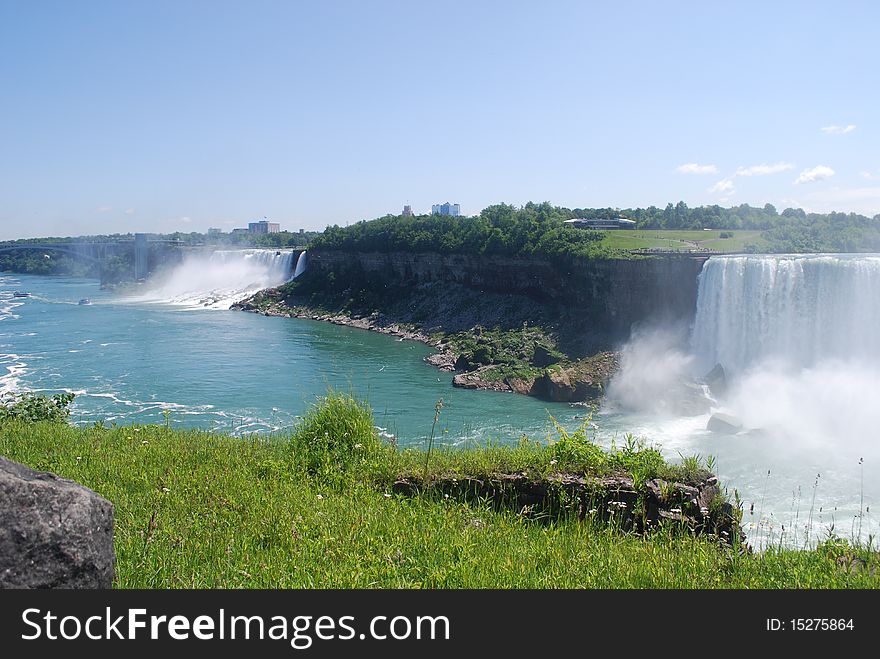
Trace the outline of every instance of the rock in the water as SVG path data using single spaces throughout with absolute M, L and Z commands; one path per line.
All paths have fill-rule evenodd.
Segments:
M 722 397 L 727 393 L 727 382 L 725 370 L 719 362 L 704 376 L 703 381 L 708 387 L 712 395 L 717 398 Z
M 723 434 L 735 434 L 743 429 L 743 424 L 739 419 L 731 415 L 720 413 L 715 413 L 710 418 L 706 427 L 710 431 Z
M 691 382 L 680 382 L 670 393 L 672 400 L 672 408 L 675 414 L 679 416 L 698 416 L 707 413 L 711 408 L 712 403 L 706 396 L 701 385 Z
M 46 472 L 38 472 L 0 456 L 0 588 L 112 588 L 115 571 L 115 553 L 113 543 L 113 504 L 92 491 L 76 483 Z

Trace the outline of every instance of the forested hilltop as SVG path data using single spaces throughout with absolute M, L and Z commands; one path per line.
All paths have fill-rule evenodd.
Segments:
M 564 220 L 624 217 L 636 221 L 636 231 L 662 230 L 676 232 L 672 237 L 682 240 L 709 237 L 695 232 L 718 231 L 721 239 L 733 237 L 733 232 L 745 232 L 747 240 L 731 243 L 736 248 L 707 251 L 788 252 L 880 252 L 880 214 L 872 218 L 852 213 L 815 214 L 791 207 L 779 213 L 774 206 L 754 207 L 745 204 L 725 209 L 715 205 L 690 208 L 683 202 L 662 209 L 653 206 L 643 209 L 620 209 L 606 208 L 570 209 L 545 203 L 530 203 L 518 208 L 507 204 L 490 205 L 474 217 L 456 217 L 433 215 L 409 216 L 388 216 L 343 227 L 330 226 L 312 242 L 311 248 L 327 250 L 390 252 L 395 251 L 516 255 L 526 254 L 569 255 L 590 258 L 620 258 L 629 256 L 628 249 L 642 247 L 641 243 L 627 244 L 628 231 L 598 231 L 573 228 L 564 224 Z
M 401 216 L 386 216 L 370 221 L 362 221 L 344 228 L 332 225 L 313 241 L 311 248 L 326 250 L 393 252 L 404 251 L 500 255 L 517 255 L 538 253 L 552 255 L 564 254 L 591 257 L 626 256 L 623 252 L 602 245 L 603 236 L 601 232 L 578 229 L 564 224 L 564 220 L 573 218 L 572 211 L 546 203 L 539 204 L 529 203 L 519 209 L 505 203 L 486 207 L 477 217 L 458 217 L 439 215 Z

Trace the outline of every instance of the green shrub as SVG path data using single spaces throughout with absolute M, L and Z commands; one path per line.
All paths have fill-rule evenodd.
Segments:
M 327 476 L 344 472 L 354 465 L 365 463 L 379 451 L 381 444 L 374 426 L 372 411 L 367 403 L 355 400 L 351 395 L 331 391 L 309 411 L 301 424 L 295 429 L 291 438 L 293 457 L 307 468 L 311 473 Z
M 28 392 L 20 394 L 12 393 L 3 394 L 0 400 L 0 421 L 15 420 L 30 422 L 48 421 L 53 422 L 66 422 L 70 413 L 69 406 L 75 397 L 74 393 L 61 393 L 48 396 Z
M 557 469 L 576 469 L 595 473 L 604 471 L 606 465 L 607 455 L 593 440 L 588 434 L 593 435 L 590 425 L 591 417 L 585 420 L 581 426 L 573 432 L 569 432 L 551 416 L 551 421 L 554 426 L 556 434 L 555 438 L 548 438 L 550 444 L 549 448 L 558 464 Z
M 660 451 L 655 447 L 647 446 L 644 440 L 635 437 L 631 434 L 627 434 L 624 439 L 624 444 L 620 448 L 614 443 L 608 455 L 608 460 L 612 469 L 626 472 L 631 474 L 636 487 L 641 487 L 646 481 L 656 477 L 667 469 L 667 465 Z

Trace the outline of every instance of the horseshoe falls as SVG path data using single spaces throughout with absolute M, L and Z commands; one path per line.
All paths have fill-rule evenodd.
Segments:
M 700 277 L 697 307 L 692 339 L 692 346 L 698 365 L 707 370 L 719 362 L 729 372 L 741 372 L 772 359 L 792 369 L 809 368 L 830 359 L 872 364 L 880 363 L 880 257 L 855 255 L 809 255 L 805 256 L 753 256 L 713 257 L 706 262 Z
M 832 533 L 846 539 L 859 538 L 863 542 L 880 531 L 880 365 L 880 256 L 871 254 L 713 256 L 705 262 L 699 278 L 695 316 L 688 336 L 667 327 L 640 331 L 622 348 L 622 368 L 609 387 L 608 402 L 595 418 L 607 443 L 629 432 L 658 444 L 670 460 L 682 455 L 714 456 L 722 482 L 742 496 L 745 528 L 754 547 L 814 545 Z M 666 400 L 687 381 L 691 391 L 718 363 L 724 368 L 726 388 L 713 388 L 705 410 L 684 414 Z M 731 415 L 743 425 L 737 434 L 720 434 L 707 430 L 709 418 L 716 413 Z

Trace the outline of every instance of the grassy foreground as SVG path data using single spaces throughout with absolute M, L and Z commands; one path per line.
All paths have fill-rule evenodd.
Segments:
M 405 497 L 391 494 L 390 485 L 399 473 L 424 473 L 426 452 L 397 450 L 378 442 L 369 409 L 345 396 L 331 395 L 314 408 L 299 428 L 286 436 L 235 438 L 197 430 L 179 431 L 160 426 L 78 428 L 60 423 L 0 420 L 0 455 L 78 481 L 115 503 L 118 588 L 875 588 L 880 586 L 877 552 L 851 548 L 841 542 L 828 542 L 810 551 L 769 550 L 758 555 L 728 549 L 709 539 L 666 528 L 642 537 L 596 522 L 568 519 L 536 521 L 482 506 L 436 497 Z M 576 437 L 564 435 L 551 447 L 528 446 L 431 453 L 428 468 L 434 473 L 485 473 L 495 469 L 545 469 L 561 460 L 595 469 L 629 468 L 631 472 L 655 473 L 686 468 L 665 466 L 649 448 L 602 455 L 598 449 L 585 451 Z

